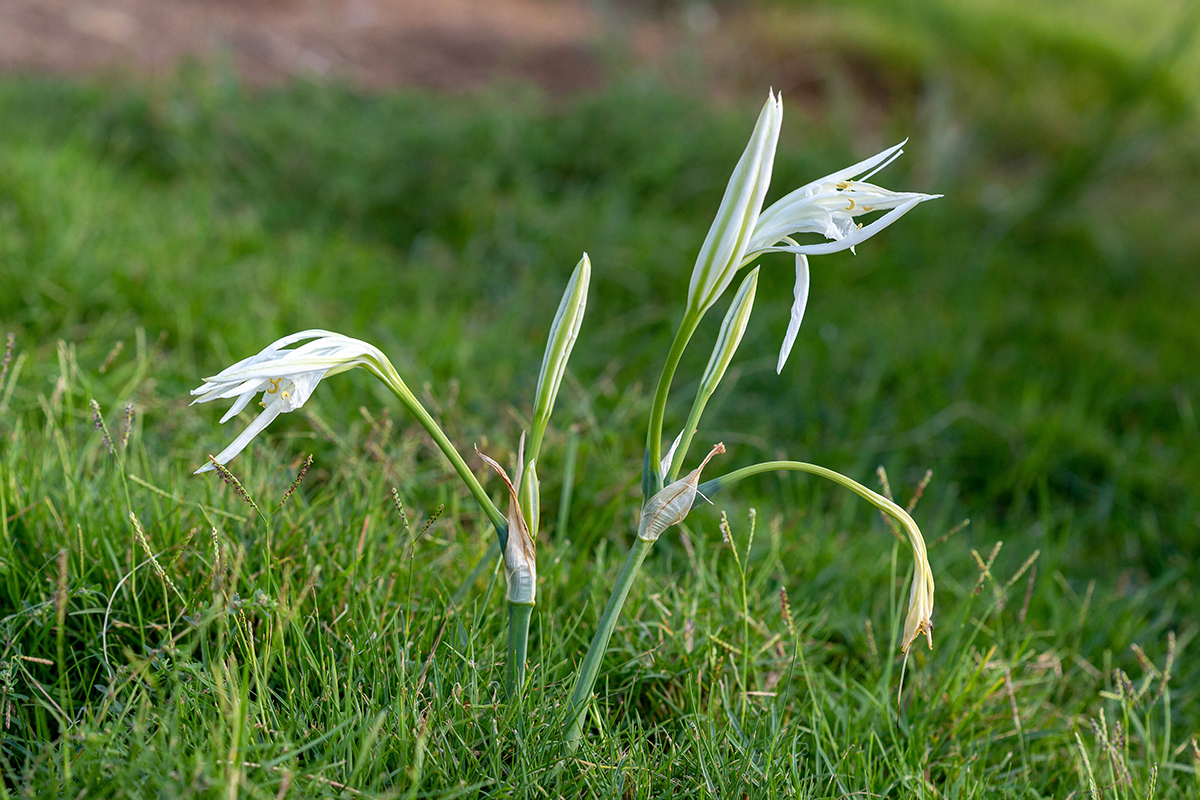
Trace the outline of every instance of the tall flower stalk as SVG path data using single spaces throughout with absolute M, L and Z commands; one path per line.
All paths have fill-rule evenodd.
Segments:
M 704 315 L 720 299 L 739 271 L 763 255 L 780 252 L 794 255 L 796 280 L 789 323 L 776 366 L 781 371 L 792 348 L 808 302 L 810 281 L 808 257 L 855 248 L 921 203 L 940 195 L 890 191 L 867 181 L 902 154 L 903 142 L 863 161 L 798 188 L 763 210 L 783 115 L 782 98 L 771 93 L 761 111 L 749 141 L 730 178 L 718 210 L 693 266 L 685 307 L 656 386 L 648 424 L 642 483 L 644 501 L 638 534 L 600 620 L 597 631 L 578 674 L 570 697 L 565 739 L 569 750 L 577 746 L 602 658 L 639 567 L 663 528 L 683 521 L 697 496 L 699 468 L 677 481 L 706 406 L 736 352 L 752 311 L 757 285 L 757 268 L 743 281 L 729 307 L 684 426 L 663 456 L 664 420 L 675 372 Z M 917 562 L 903 648 L 905 652 L 919 633 L 930 634 L 934 584 L 919 529 L 905 510 L 847 477 L 826 468 L 797 462 L 769 462 L 738 470 L 705 485 L 715 489 L 768 469 L 793 469 L 821 475 L 855 491 L 904 525 Z M 883 212 L 865 225 L 856 221 L 861 215 Z M 815 233 L 826 241 L 805 243 L 800 238 Z M 717 446 L 700 466 L 725 448 Z

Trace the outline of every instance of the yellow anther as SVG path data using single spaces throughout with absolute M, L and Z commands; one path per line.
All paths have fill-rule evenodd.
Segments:
M 853 210 L 855 207 L 856 201 L 852 198 L 849 199 L 849 205 L 843 210 L 848 211 Z
M 266 404 L 264 401 L 260 401 L 258 405 L 262 408 L 266 408 Z
M 290 397 L 289 393 L 285 391 L 281 393 L 281 397 L 284 399 L 289 399 Z
M 836 184 L 836 189 L 840 190 L 844 190 L 848 188 L 849 183 L 844 181 Z
M 868 212 L 873 211 L 873 206 L 867 205 L 865 205 L 860 208 L 864 212 Z
M 269 379 L 270 388 L 267 391 L 268 394 L 274 394 L 279 390 L 279 386 L 283 378 L 275 378 L 273 379 Z

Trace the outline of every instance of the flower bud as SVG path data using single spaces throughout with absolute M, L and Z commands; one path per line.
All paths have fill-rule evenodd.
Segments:
M 730 179 L 717 214 L 698 255 L 690 281 L 688 296 L 688 311 L 704 312 L 715 302 L 729 285 L 740 268 L 756 227 L 764 199 L 770 183 L 774 157 L 782 121 L 782 98 L 771 94 L 763 107 L 750 140 Z
M 544 433 L 547 426 L 566 367 L 584 317 L 591 269 L 589 257 L 585 252 L 577 265 L 565 290 L 549 333 L 535 395 L 530 456 L 531 460 L 537 458 Z

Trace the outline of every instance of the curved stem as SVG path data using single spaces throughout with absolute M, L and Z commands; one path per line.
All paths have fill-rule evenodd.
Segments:
M 724 488 L 743 479 L 767 472 L 782 470 L 804 472 L 828 479 L 854 492 L 894 519 L 903 526 L 910 541 L 923 559 L 925 555 L 924 540 L 916 523 L 905 509 L 886 497 L 836 471 L 811 463 L 791 461 L 770 461 L 742 468 L 701 484 L 698 489 L 698 496 L 710 496 Z
M 657 472 L 662 456 L 662 438 L 663 418 L 672 380 L 683 353 L 704 314 L 690 310 L 685 315 L 677 331 L 658 381 L 652 407 L 647 439 L 648 462 L 645 467 L 650 471 L 649 476 L 643 475 L 644 496 L 649 497 L 662 487 Z
M 602 661 L 623 606 L 637 572 L 653 545 L 652 541 L 636 538 L 603 613 L 596 633 L 581 665 L 567 706 L 568 710 L 567 732 L 565 740 L 568 751 L 572 752 L 577 748 L 582 732 L 583 723 Z
M 466 485 L 480 507 L 495 527 L 502 552 L 507 543 L 508 527 L 506 518 L 495 505 L 462 457 L 436 422 L 407 387 L 389 363 L 378 371 L 371 366 L 367 367 L 388 386 L 406 408 L 426 430 Z

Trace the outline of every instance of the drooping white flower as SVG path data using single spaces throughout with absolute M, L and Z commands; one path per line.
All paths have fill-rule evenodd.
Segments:
M 222 399 L 237 398 L 220 421 L 224 423 L 244 409 L 260 391 L 263 411 L 231 444 L 214 457 L 216 463 L 225 464 L 239 453 L 279 415 L 302 407 L 323 378 L 363 365 L 378 373 L 391 366 L 384 354 L 369 343 L 329 331 L 312 329 L 285 336 L 269 345 L 260 353 L 242 360 L 206 380 L 204 384 L 190 392 L 196 396 L 192 404 Z M 210 462 L 195 471 L 201 473 L 215 469 Z

